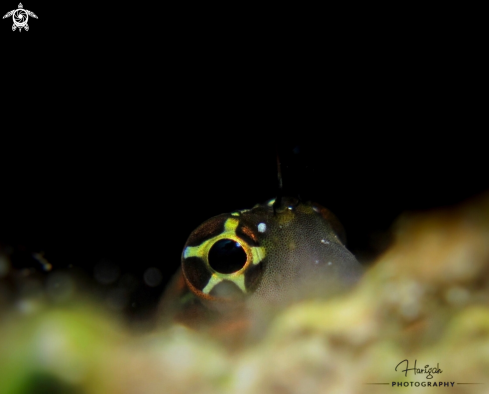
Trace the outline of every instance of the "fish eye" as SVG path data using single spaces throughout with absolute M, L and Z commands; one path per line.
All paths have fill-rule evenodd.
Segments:
M 240 223 L 241 219 L 234 215 L 222 214 L 207 220 L 191 233 L 184 247 L 182 254 L 182 272 L 188 289 L 201 300 L 211 301 L 229 301 L 236 298 L 235 290 L 239 289 L 240 298 L 255 291 L 261 280 L 266 257 L 265 247 L 260 245 L 255 234 L 256 224 L 249 226 L 245 223 Z
M 244 267 L 247 261 L 247 255 L 240 243 L 231 239 L 221 239 L 216 242 L 213 245 L 210 249 L 208 255 L 208 262 L 212 269 L 219 273 L 226 274 L 235 273 Z

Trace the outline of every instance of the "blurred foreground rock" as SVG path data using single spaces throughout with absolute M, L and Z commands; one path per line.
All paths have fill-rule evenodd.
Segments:
M 358 286 L 350 293 L 330 300 L 302 303 L 290 308 L 273 320 L 262 339 L 241 349 L 229 350 L 219 343 L 196 332 L 177 326 L 161 332 L 139 335 L 128 331 L 116 317 L 106 316 L 94 306 L 80 303 L 64 308 L 42 306 L 30 312 L 13 311 L 3 314 L 0 329 L 0 393 L 221 393 L 359 393 L 424 392 L 489 393 L 489 194 L 458 207 L 424 214 L 411 214 L 397 220 L 393 245 L 369 270 Z M 441 372 L 428 374 L 426 369 L 438 367 Z M 414 367 L 415 359 L 418 372 L 401 370 Z

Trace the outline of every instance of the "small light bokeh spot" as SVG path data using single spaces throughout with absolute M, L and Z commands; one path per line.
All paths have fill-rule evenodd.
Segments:
M 155 287 L 161 284 L 163 277 L 161 272 L 158 268 L 152 267 L 146 270 L 143 277 L 146 284 L 151 287 Z
M 99 283 L 104 284 L 110 284 L 115 282 L 118 278 L 120 274 L 120 270 L 118 266 L 112 262 L 105 260 L 103 260 L 95 266 L 94 273 L 95 278 Z

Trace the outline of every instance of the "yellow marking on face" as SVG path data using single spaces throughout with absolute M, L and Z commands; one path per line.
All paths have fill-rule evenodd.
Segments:
M 234 212 L 232 213 L 231 214 L 231 215 L 236 217 L 237 215 L 239 218 L 240 214 L 239 212 Z
M 184 258 L 193 257 L 198 257 L 202 258 L 206 260 L 208 252 L 210 248 L 217 240 L 225 238 L 229 238 L 229 233 L 231 233 L 236 239 L 236 235 L 235 231 L 239 223 L 239 219 L 229 218 L 224 225 L 224 232 L 220 234 L 213 238 L 209 239 L 205 241 L 201 244 L 197 246 L 188 246 L 184 251 L 183 256 Z
M 198 253 L 201 251 L 201 247 L 202 245 L 198 246 L 189 246 L 185 248 L 183 256 L 185 257 L 183 258 L 194 257 L 202 257 L 201 253 Z
M 214 274 L 213 273 L 207 284 L 203 289 L 202 292 L 206 294 L 210 294 L 209 293 L 214 287 L 216 285 L 221 282 L 222 282 L 223 279 Z
M 212 272 L 213 270 L 208 261 L 208 254 L 211 247 L 220 239 L 231 239 L 240 243 L 249 258 L 251 257 L 252 264 L 256 265 L 262 261 L 266 256 L 265 247 L 250 246 L 241 240 L 236 234 L 236 229 L 239 224 L 239 220 L 234 218 L 228 218 L 224 225 L 224 231 L 214 237 L 203 242 L 197 246 L 190 246 L 186 247 L 183 253 L 183 258 L 194 257 L 199 257 L 205 261 L 212 273 L 211 277 L 206 285 L 201 291 L 205 294 L 209 294 L 215 286 L 224 280 L 228 280 L 233 282 L 246 294 L 245 279 L 245 275 L 243 273 L 249 264 L 236 272 L 229 274 L 225 274 L 217 272 Z
M 263 247 L 251 247 L 252 259 L 253 265 L 256 265 L 262 261 L 266 255 L 265 250 Z
M 235 283 L 245 294 L 246 290 L 244 280 L 245 280 L 244 275 L 227 274 L 223 274 L 219 275 L 213 274 L 209 280 L 208 284 L 203 288 L 202 292 L 208 295 L 216 285 L 220 283 L 226 279 L 230 281 Z
M 239 221 L 239 220 L 232 218 L 228 218 L 230 219 L 227 219 L 224 225 L 224 231 L 227 232 L 234 232 L 234 234 L 237 227 L 238 227 Z

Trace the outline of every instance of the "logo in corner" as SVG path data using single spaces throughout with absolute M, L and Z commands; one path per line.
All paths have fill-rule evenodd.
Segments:
M 28 21 L 29 16 L 38 19 L 38 17 L 31 11 L 24 9 L 22 3 L 19 3 L 18 8 L 9 12 L 3 16 L 3 19 L 8 18 L 6 17 L 12 16 L 13 20 L 12 31 L 14 31 L 18 28 L 20 33 L 23 27 L 27 31 L 29 30 Z

